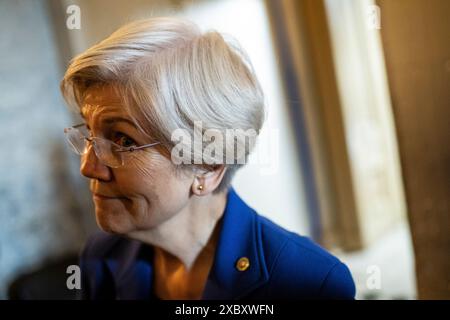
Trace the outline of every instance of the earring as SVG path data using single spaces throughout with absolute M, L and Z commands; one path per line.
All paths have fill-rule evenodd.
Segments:
M 201 185 L 198 185 L 197 189 L 201 191 L 203 190 L 203 185 L 199 184 Z

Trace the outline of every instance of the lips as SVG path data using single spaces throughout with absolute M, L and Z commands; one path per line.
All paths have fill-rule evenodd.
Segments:
M 127 199 L 121 195 L 116 193 L 113 188 L 108 188 L 108 187 L 101 184 L 97 181 L 93 179 L 91 179 L 90 184 L 90 190 L 91 192 L 93 197 L 97 199 L 105 199 L 103 200 L 110 199 Z
M 128 198 L 122 196 L 110 195 L 105 193 L 93 192 L 92 193 L 94 199 L 105 200 L 118 199 L 127 200 Z
M 114 196 L 109 196 L 97 193 L 93 193 L 93 196 L 97 198 L 106 199 L 112 199 L 119 198 Z

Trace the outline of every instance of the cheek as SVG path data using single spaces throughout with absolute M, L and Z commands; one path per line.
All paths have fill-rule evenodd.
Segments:
M 164 158 L 150 157 L 142 159 L 137 157 L 131 161 L 125 170 L 117 171 L 116 176 L 116 181 L 121 192 L 125 196 L 131 200 L 124 202 L 128 214 L 132 215 L 138 225 L 142 226 L 153 227 L 175 215 L 184 207 L 189 199 L 190 186 L 191 182 L 187 176 L 176 173 L 170 161 Z
M 118 187 L 128 196 L 132 197 L 145 198 L 149 201 L 155 201 L 161 194 L 160 189 L 169 183 L 170 175 L 170 168 L 164 160 L 154 156 L 152 157 L 149 156 L 145 157 L 136 157 L 129 161 L 127 168 L 118 175 L 117 178 Z

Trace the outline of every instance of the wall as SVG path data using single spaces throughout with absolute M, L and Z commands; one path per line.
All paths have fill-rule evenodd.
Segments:
M 426 299 L 450 299 L 450 150 L 449 146 L 450 136 L 450 19 L 450 2 L 446 0 L 406 0 L 388 1 L 382 0 L 377 2 L 381 7 L 382 37 L 398 137 L 408 211 L 416 259 L 416 267 L 419 298 Z
M 84 180 L 73 174 L 77 169 L 77 159 L 71 157 L 64 141 L 63 128 L 71 124 L 71 119 L 59 94 L 58 84 L 60 77 L 58 49 L 54 44 L 52 25 L 45 2 L 37 1 L 0 1 L 0 27 L 2 31 L 0 35 L 0 146 L 1 153 L 0 165 L 0 299 L 6 298 L 6 290 L 10 282 L 22 273 L 30 271 L 47 261 L 71 253 L 76 253 L 81 247 L 85 239 L 89 223 L 90 209 L 89 203 L 83 202 L 80 187 L 84 187 Z
M 402 179 L 398 155 L 398 151 L 390 97 L 387 81 L 385 64 L 379 30 L 368 25 L 368 9 L 375 3 L 370 0 L 353 1 L 349 0 L 325 0 L 334 61 L 346 142 L 355 200 L 357 208 L 362 247 L 367 246 L 373 243 L 404 220 L 406 216 Z

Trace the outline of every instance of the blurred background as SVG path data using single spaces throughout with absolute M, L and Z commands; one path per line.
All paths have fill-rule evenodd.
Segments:
M 450 25 L 450 1 L 443 0 L 148 0 L 0 0 L 0 183 L 0 298 L 71 299 L 75 293 L 66 288 L 66 266 L 73 264 L 88 235 L 97 230 L 87 180 L 79 175 L 79 160 L 65 145 L 63 129 L 79 120 L 66 108 L 59 91 L 59 82 L 71 58 L 104 38 L 127 21 L 155 16 L 182 16 L 195 22 L 204 30 L 213 29 L 236 38 L 249 54 L 266 96 L 268 115 L 252 162 L 238 173 L 233 184 L 242 197 L 259 212 L 288 229 L 310 237 L 335 254 L 349 266 L 357 286 L 357 299 L 450 299 Z

